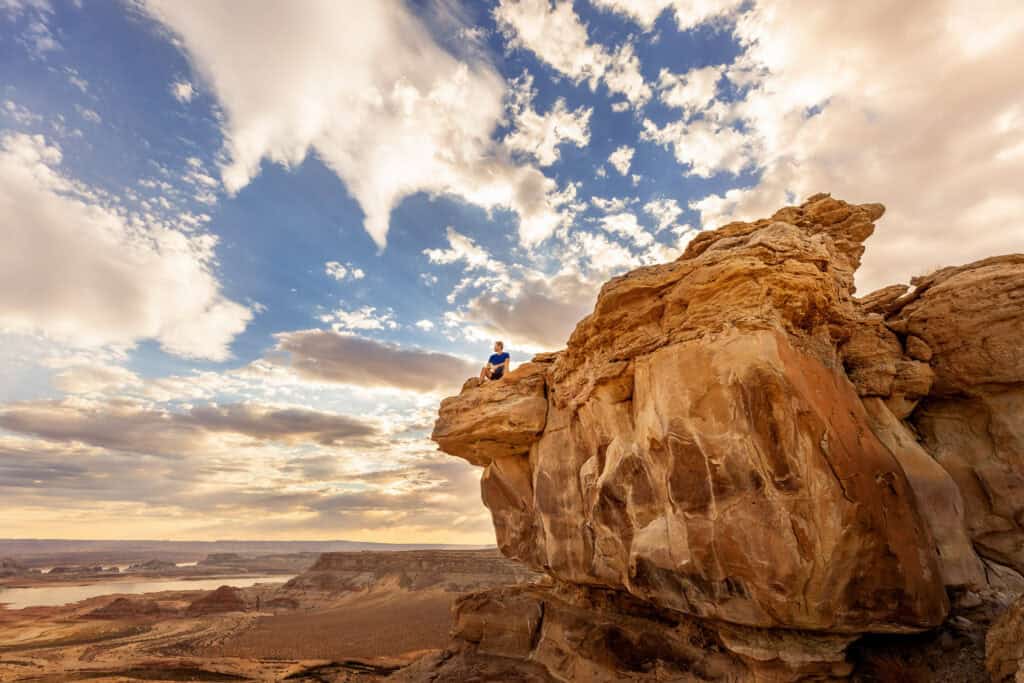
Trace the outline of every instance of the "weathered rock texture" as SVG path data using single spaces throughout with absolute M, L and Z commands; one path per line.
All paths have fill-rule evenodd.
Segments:
M 976 550 L 994 567 L 1024 568 L 1024 255 L 999 257 L 937 273 L 856 299 L 852 278 L 883 206 L 853 205 L 818 194 L 800 206 L 783 208 L 770 218 L 699 234 L 676 262 L 634 270 L 604 285 L 592 314 L 580 322 L 563 351 L 522 366 L 501 383 L 468 382 L 459 396 L 444 400 L 433 436 L 443 450 L 483 467 L 482 490 L 502 552 L 550 575 L 555 588 L 484 595 L 460 604 L 456 635 L 473 650 L 542 662 L 558 680 L 570 680 L 600 655 L 578 643 L 556 656 L 540 646 L 553 636 L 546 606 L 540 627 L 535 605 L 562 604 L 568 591 L 602 591 L 674 615 L 685 627 L 711 629 L 714 640 L 746 674 L 723 674 L 727 680 L 844 675 L 842 651 L 859 634 L 922 631 L 942 623 L 950 609 L 946 591 L 984 586 L 987 576 Z M 668 642 L 679 626 L 663 626 L 658 668 L 687 659 Z M 517 616 L 505 630 L 478 616 L 507 603 Z M 608 678 L 623 668 L 615 663 L 585 675 Z M 577 595 L 573 610 L 601 612 Z
M 1016 602 L 990 630 L 986 638 L 986 667 L 993 683 L 1024 683 L 1024 597 Z

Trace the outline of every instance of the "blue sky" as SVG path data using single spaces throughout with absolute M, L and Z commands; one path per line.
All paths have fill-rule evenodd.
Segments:
M 438 399 L 456 389 L 502 337 L 516 362 L 561 346 L 606 279 L 638 266 L 672 260 L 696 231 L 736 218 L 755 218 L 821 189 L 853 201 L 884 201 L 890 209 L 857 282 L 866 291 L 938 266 L 1023 248 L 1019 217 L 1024 115 L 1011 65 L 1020 55 L 1021 9 L 1012 4 L 985 6 L 1005 27 L 995 33 L 953 0 L 926 22 L 899 3 L 871 2 L 856 10 L 802 3 L 715 2 L 495 0 L 491 2 L 265 3 L 0 0 L 0 218 L 11 248 L 0 264 L 0 490 L 14 510 L 0 525 L 0 537 L 339 538 L 487 543 L 492 537 L 471 467 L 437 455 L 427 437 Z M 911 21 L 918 33 L 899 41 Z

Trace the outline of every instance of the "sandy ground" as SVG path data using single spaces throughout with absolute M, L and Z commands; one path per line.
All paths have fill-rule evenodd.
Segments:
M 449 606 L 458 594 L 434 590 L 410 592 L 390 588 L 350 594 L 335 601 L 328 607 L 277 612 L 235 612 L 194 618 L 182 616 L 184 608 L 202 592 L 145 594 L 173 613 L 162 617 L 139 617 L 99 620 L 88 616 L 90 612 L 112 601 L 116 596 L 103 596 L 65 607 L 0 610 L 0 681 L 167 681 L 306 680 L 359 682 L 375 680 L 422 654 L 444 646 L 449 628 Z M 258 595 L 265 604 L 275 589 L 256 587 L 244 590 L 252 602 Z

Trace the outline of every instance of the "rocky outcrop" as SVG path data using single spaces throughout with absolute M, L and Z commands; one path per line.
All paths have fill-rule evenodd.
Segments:
M 1024 341 L 1024 254 L 990 258 L 962 267 L 944 269 L 914 281 L 916 288 L 886 322 L 907 338 L 920 339 L 931 351 L 930 364 L 935 374 L 934 387 L 910 419 L 927 449 L 956 482 L 964 498 L 969 533 L 978 551 L 985 557 L 1024 573 Z
M 249 608 L 242 591 L 235 587 L 224 585 L 200 597 L 191 603 L 186 610 L 187 616 L 201 616 L 211 614 L 244 611 Z
M 990 629 L 986 638 L 986 667 L 993 683 L 1024 683 L 1024 598 L 1020 598 Z
M 88 613 L 88 618 L 103 619 L 144 619 L 161 617 L 170 614 L 172 610 L 166 610 L 155 600 L 144 598 L 119 597 L 106 605 Z
M 421 551 L 394 551 L 332 552 L 322 554 L 311 568 L 290 580 L 277 591 L 275 599 L 291 599 L 306 602 L 305 598 L 323 599 L 356 591 L 370 590 L 379 585 L 408 590 L 438 589 L 453 592 L 462 592 L 535 580 L 541 575 L 516 562 L 512 561 L 492 550 L 468 551 L 444 550 L 425 550 Z
M 1019 568 L 1020 540 L 1024 370 L 1024 256 L 1001 257 L 934 274 L 857 300 L 852 277 L 883 206 L 850 204 L 819 194 L 800 206 L 783 208 L 770 218 L 699 234 L 674 263 L 642 268 L 606 283 L 591 315 L 579 323 L 564 351 L 511 373 L 507 380 L 478 387 L 473 381 L 443 403 L 433 436 L 443 450 L 484 467 L 481 486 L 501 551 L 551 576 L 553 587 L 520 594 L 515 603 L 565 604 L 567 591 L 601 591 L 667 612 L 679 623 L 712 630 L 716 644 L 750 676 L 780 681 L 805 675 L 844 676 L 844 645 L 863 633 L 915 632 L 940 625 L 950 610 L 946 591 L 984 585 L 986 575 L 974 549 L 1002 565 Z M 537 646 L 549 636 L 546 606 L 543 626 L 527 638 L 527 615 L 492 640 L 516 645 L 514 657 L 540 661 Z M 461 640 L 472 651 L 488 651 L 471 614 L 495 608 L 483 597 L 460 608 Z M 585 667 L 597 653 L 568 648 L 573 667 Z M 546 667 L 559 681 L 572 679 L 555 659 Z M 598 618 L 587 599 L 573 606 Z M 608 679 L 618 664 L 594 676 Z
M 467 381 L 459 397 L 442 402 L 440 410 L 442 417 L 436 424 L 432 437 L 445 451 L 463 458 L 476 465 L 485 466 L 498 457 L 526 455 L 545 425 L 547 409 L 545 386 L 546 363 L 534 362 L 524 364 L 501 380 L 481 383 L 476 377 Z

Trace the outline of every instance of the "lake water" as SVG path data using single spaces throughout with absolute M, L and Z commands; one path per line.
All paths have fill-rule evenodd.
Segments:
M 57 606 L 76 602 L 90 598 L 111 594 L 137 594 L 166 591 L 200 590 L 211 591 L 223 585 L 238 587 L 248 587 L 258 583 L 282 583 L 292 578 L 292 575 L 271 575 L 267 576 L 246 576 L 191 580 L 182 579 L 166 580 L 159 579 L 130 581 L 118 580 L 103 581 L 84 585 L 64 585 L 29 587 L 0 588 L 0 601 L 8 609 L 18 609 L 37 606 Z

